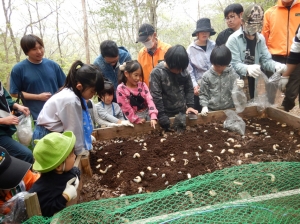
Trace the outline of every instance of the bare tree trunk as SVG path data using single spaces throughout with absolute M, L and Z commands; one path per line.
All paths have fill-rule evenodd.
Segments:
M 7 29 L 8 28 L 13 45 L 14 50 L 15 54 L 16 62 L 20 62 L 20 53 L 19 55 L 17 45 L 16 41 L 11 25 L 10 21 L 12 12 L 11 5 L 11 0 L 8 0 L 8 5 L 6 8 L 5 4 L 5 0 L 2 0 L 3 11 L 4 13 L 6 25 Z
M 88 24 L 86 8 L 86 4 L 85 0 L 81 0 L 82 4 L 83 13 L 84 27 L 84 40 L 86 56 L 86 63 L 89 64 L 90 64 L 90 55 L 89 46 L 88 29 Z
M 60 66 L 64 65 L 63 64 L 62 55 L 61 44 L 60 39 L 59 20 L 59 14 L 57 9 L 56 14 L 56 35 L 58 47 L 59 54 L 59 58 Z M 60 8 L 57 5 L 57 0 L 56 2 L 56 9 Z
M 153 25 L 155 30 L 156 30 L 157 26 L 157 15 L 156 11 L 158 6 L 159 0 L 147 0 L 147 5 L 149 9 L 149 22 Z
M 30 5 L 28 1 L 27 3 L 27 7 L 29 16 L 29 20 L 31 25 L 30 24 L 31 33 L 33 33 L 32 20 L 32 16 L 30 8 Z
M 199 19 L 201 15 L 200 12 L 201 11 L 200 8 L 200 0 L 198 0 L 198 19 Z

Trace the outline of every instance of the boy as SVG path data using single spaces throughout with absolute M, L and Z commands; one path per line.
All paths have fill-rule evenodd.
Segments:
M 216 45 L 219 46 L 226 43 L 230 35 L 236 31 L 236 30 L 240 29 L 241 25 L 242 16 L 243 12 L 243 7 L 242 5 L 238 3 L 234 3 L 227 6 L 224 11 L 224 15 L 226 23 L 228 27 L 228 28 L 219 33 L 216 40 Z
M 231 53 L 229 49 L 224 45 L 216 46 L 210 55 L 210 59 L 212 66 L 208 71 L 204 73 L 200 83 L 200 103 L 203 107 L 201 113 L 202 116 L 206 116 L 208 111 L 224 110 L 229 108 L 233 108 L 234 104 L 231 96 L 231 92 L 235 81 L 241 89 L 244 85 L 243 80 L 240 80 L 238 75 L 231 66 L 229 66 L 231 59 Z
M 31 164 L 22 160 L 12 157 L 8 153 L 4 148 L 0 146 L 0 223 L 2 223 L 1 220 L 10 210 L 8 209 L 3 210 L 2 207 L 4 203 L 10 199 L 15 195 L 23 191 L 28 191 L 32 186 L 34 182 L 38 179 L 40 175 L 30 171 Z
M 61 210 L 66 207 L 67 202 L 77 197 L 77 190 L 79 182 L 78 178 L 80 174 L 79 168 L 74 167 L 75 160 L 74 147 L 76 138 L 72 131 L 67 131 L 61 134 L 56 132 L 50 133 L 39 140 L 35 140 L 36 145 L 33 153 L 35 160 L 33 165 L 33 169 L 41 173 L 41 177 L 33 185 L 29 192 L 35 192 L 37 193 L 43 217 L 50 217 Z

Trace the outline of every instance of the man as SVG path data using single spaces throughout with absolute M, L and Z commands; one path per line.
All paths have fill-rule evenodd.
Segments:
M 115 91 L 116 90 L 118 85 L 118 79 L 119 65 L 123 64 L 124 62 L 132 60 L 130 54 L 127 50 L 127 49 L 121 46 L 119 48 L 117 45 L 114 41 L 110 40 L 104 40 L 100 45 L 100 53 L 101 53 L 95 60 L 93 64 L 97 66 L 102 72 L 103 76 L 112 82 L 114 86 Z M 116 102 L 115 93 L 114 95 L 114 102 Z
M 22 93 L 23 97 L 23 104 L 29 108 L 31 113 L 34 120 L 36 120 L 46 101 L 55 93 L 62 87 L 65 81 L 66 77 L 59 65 L 53 61 L 45 58 L 43 58 L 45 50 L 43 41 L 38 37 L 34 35 L 30 34 L 24 36 L 21 40 L 21 48 L 26 56 L 27 54 L 28 58 L 16 64 L 13 68 L 11 72 L 10 81 L 10 95 L 17 98 L 19 93 Z
M 150 74 L 153 68 L 160 62 L 164 60 L 164 56 L 166 52 L 171 46 L 172 45 L 170 45 L 159 40 L 158 41 L 157 34 L 152 25 L 145 23 L 140 26 L 138 36 L 136 43 L 141 42 L 144 46 L 139 52 L 138 57 L 138 61 L 141 65 L 143 69 L 144 78 L 144 82 L 149 86 L 149 80 Z
M 224 13 L 225 20 L 227 24 L 228 28 L 219 33 L 216 40 L 216 45 L 219 46 L 226 43 L 226 42 L 231 34 L 235 32 L 236 30 L 240 29 L 241 25 L 242 16 L 243 12 L 243 7 L 242 5 L 238 3 L 234 3 L 229 5 L 225 8 Z
M 286 63 L 287 57 L 290 51 L 290 47 L 294 36 L 300 23 L 300 0 L 278 0 L 278 4 L 270 8 L 265 12 L 264 23 L 262 33 L 265 37 L 267 46 L 269 51 L 272 55 L 272 59 L 278 62 L 282 63 Z M 282 103 L 282 109 L 288 111 L 293 108 L 295 104 L 295 100 L 297 96 L 299 91 L 300 79 L 299 72 L 300 74 L 300 65 L 298 65 L 292 73 L 290 73 L 291 78 L 289 82 L 289 77 L 289 76 L 282 77 L 281 82 L 289 83 L 286 89 L 285 97 Z M 267 73 L 268 76 L 272 75 Z
M 285 100 L 283 102 L 283 108 L 279 108 L 288 111 L 294 107 L 295 105 L 295 99 L 300 92 L 300 87 L 299 83 L 300 81 L 299 77 L 299 72 L 295 73 L 299 67 L 300 65 L 300 24 L 293 40 L 293 42 L 291 46 L 290 53 L 287 59 L 287 71 L 283 74 L 281 79 L 279 83 L 279 87 L 283 93 L 284 92 L 292 95 L 288 95 L 286 94 Z M 289 97 L 289 96 L 293 97 L 294 101 L 288 101 Z M 293 93 L 296 95 L 291 94 Z M 286 81 L 289 80 L 288 82 Z M 300 98 L 299 101 L 300 103 Z
M 256 84 L 255 80 L 261 73 L 261 68 L 267 71 L 276 71 L 279 73 L 283 73 L 286 69 L 286 65 L 278 62 L 273 61 L 265 43 L 265 39 L 260 33 L 263 23 L 263 19 L 264 13 L 263 9 L 260 5 L 256 4 L 250 4 L 244 12 L 242 16 L 242 29 L 238 30 L 231 35 L 227 41 L 226 45 L 230 50 L 232 54 L 232 58 L 231 63 L 236 71 L 245 82 L 245 89 L 246 95 L 248 99 L 253 99 L 255 95 L 255 88 Z
M 198 114 L 197 110 L 193 109 L 194 105 L 194 99 L 193 97 L 194 93 L 192 81 L 190 75 L 186 69 L 187 69 L 189 62 L 188 55 L 184 47 L 180 45 L 176 45 L 169 48 L 164 57 L 164 62 L 159 63 L 151 72 L 150 85 L 150 92 L 153 98 L 153 100 L 158 111 L 158 121 L 161 127 L 166 130 L 170 130 L 170 122 L 169 117 L 176 117 L 184 123 L 186 118 L 185 114 L 191 113 Z M 176 129 L 174 122 L 172 127 Z

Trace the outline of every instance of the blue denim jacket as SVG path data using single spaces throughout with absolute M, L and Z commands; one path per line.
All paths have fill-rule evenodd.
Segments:
M 99 67 L 103 74 L 105 78 L 109 79 L 114 85 L 114 89 L 116 90 L 118 85 L 118 77 L 119 65 L 125 63 L 123 62 L 129 61 L 131 60 L 131 56 L 127 49 L 121 46 L 122 47 L 118 47 L 119 49 L 119 60 L 115 68 L 109 64 L 105 62 L 104 58 L 100 55 L 96 58 L 93 64 Z

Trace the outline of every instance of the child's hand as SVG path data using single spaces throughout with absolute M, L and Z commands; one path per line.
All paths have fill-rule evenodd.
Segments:
M 77 196 L 77 189 L 79 184 L 79 180 L 78 177 L 75 177 L 71 179 L 67 182 L 65 190 L 63 192 L 63 196 L 65 196 L 66 195 L 68 199 L 66 200 L 69 201 L 76 198 Z
M 122 122 L 121 120 L 121 125 L 125 126 L 129 126 L 134 127 L 134 125 L 133 124 L 128 121 L 130 120 L 123 120 Z
M 140 120 L 136 123 L 141 124 L 142 124 L 146 122 L 146 120 L 144 119 L 138 119 Z
M 157 124 L 157 120 L 151 120 L 150 124 L 151 122 L 151 128 L 152 126 L 155 130 L 155 125 Z
M 236 82 L 237 86 L 241 88 L 245 87 L 244 86 L 244 81 L 241 79 L 237 79 Z

